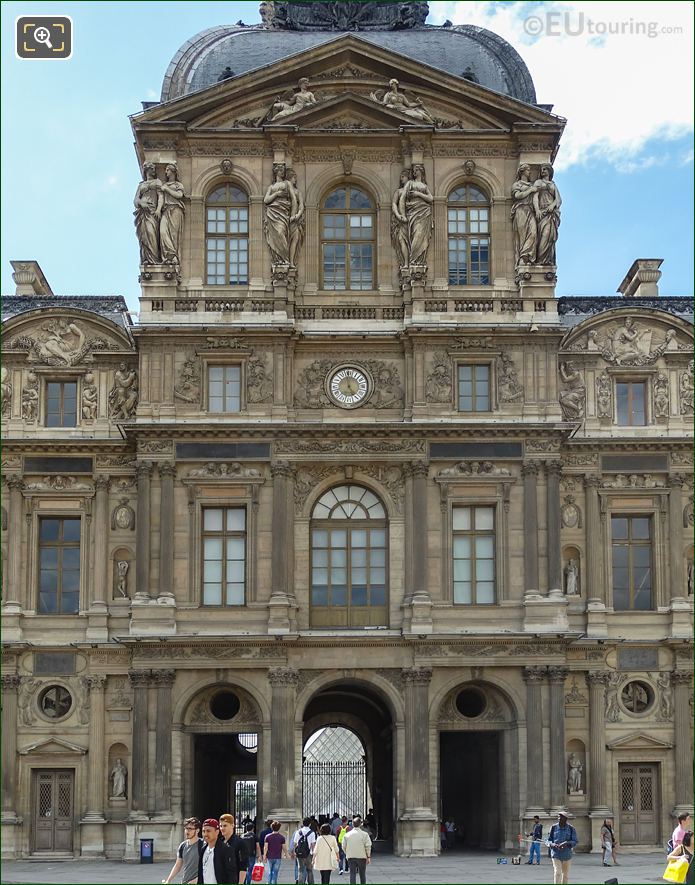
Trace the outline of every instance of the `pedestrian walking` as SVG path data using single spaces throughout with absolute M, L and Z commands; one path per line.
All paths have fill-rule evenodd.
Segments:
M 338 832 L 342 824 L 341 818 L 336 811 L 333 814 L 330 821 L 331 830 L 331 834 L 337 838 Z
M 338 843 L 336 837 L 331 834 L 331 825 L 325 822 L 320 828 L 319 834 L 316 840 L 313 855 L 313 864 L 314 870 L 320 873 L 321 881 L 322 885 L 330 882 L 331 875 L 332 871 L 338 869 L 339 861 L 339 852 Z
M 229 846 L 220 830 L 220 822 L 212 817 L 203 821 L 202 830 L 202 835 L 207 847 L 201 854 L 198 872 L 198 882 L 207 885 L 240 885 L 246 881 L 246 869 L 245 848 L 241 845 L 243 856 Z M 232 815 L 225 815 L 226 818 L 234 820 Z
M 453 850 L 455 847 L 456 827 L 455 823 L 453 819 L 445 821 L 446 838 L 447 850 Z
M 297 882 L 314 884 L 312 860 L 313 851 L 316 840 L 316 836 L 311 827 L 311 818 L 305 817 L 301 826 L 294 834 L 292 838 L 292 855 L 297 861 Z
M 284 835 L 280 833 L 281 824 L 278 820 L 271 823 L 271 830 L 265 838 L 263 852 L 263 862 L 268 864 L 269 874 L 268 885 L 277 885 L 282 857 L 286 858 L 289 856 L 285 846 L 286 840 Z
M 272 821 L 269 819 L 265 821 L 263 828 L 258 835 L 259 843 L 261 851 L 262 855 L 264 851 L 264 845 L 265 839 L 272 831 Z
M 345 835 L 351 828 L 350 824 L 347 817 L 343 816 L 341 819 L 341 825 L 338 830 L 337 837 L 339 848 L 339 875 L 341 875 L 348 870 L 348 864 L 343 847 L 343 843 Z
M 176 860 L 167 878 L 161 881 L 166 884 L 171 883 L 177 875 L 181 874 L 179 881 L 185 885 L 198 882 L 198 876 L 200 859 L 206 844 L 200 836 L 201 821 L 197 818 L 193 817 L 186 819 L 183 823 L 185 838 L 178 847 Z
M 250 885 L 253 867 L 256 862 L 260 862 L 262 856 L 259 841 L 254 831 L 254 826 L 253 822 L 247 822 L 244 827 L 245 831 L 242 837 L 248 856 L 248 862 L 246 880 L 246 885 Z
M 224 813 L 219 817 L 220 836 L 224 843 L 224 846 L 230 855 L 232 863 L 237 873 L 231 881 L 235 883 L 238 881 L 242 883 L 246 881 L 247 870 L 249 862 L 249 856 L 246 844 L 243 840 L 236 832 L 236 820 L 234 815 L 230 813 Z M 253 866 L 253 860 L 251 860 L 251 866 Z
M 351 885 L 356 885 L 356 878 L 359 871 L 361 885 L 366 885 L 366 866 L 371 863 L 372 842 L 368 833 L 362 828 L 362 818 L 358 815 L 353 818 L 352 829 L 345 833 L 342 844 L 347 859 Z
M 536 864 L 540 866 L 540 853 L 542 838 L 542 832 L 543 828 L 538 815 L 535 815 L 533 819 L 533 824 L 532 831 L 527 834 L 531 839 L 529 850 L 529 859 L 526 864 L 532 865 L 534 861 L 534 855 L 536 858 Z
M 574 848 L 578 842 L 576 831 L 568 822 L 567 814 L 559 812 L 557 824 L 552 826 L 546 843 L 549 848 L 553 866 L 554 880 L 555 885 L 568 885 L 571 861 Z
M 603 866 L 608 867 L 612 858 L 613 865 L 619 865 L 616 859 L 616 853 L 617 841 L 615 837 L 612 818 L 605 818 L 600 832 L 602 848 L 602 858 Z
M 693 862 L 694 848 L 694 836 L 692 831 L 688 830 L 684 834 L 680 843 L 668 856 L 668 861 L 675 860 L 680 857 L 685 857 L 688 861 L 688 868 L 684 879 L 680 880 L 690 885 L 695 882 L 695 863 Z
M 674 829 L 671 840 L 671 851 L 673 851 L 678 845 L 682 843 L 685 833 L 692 829 L 692 818 L 689 812 L 683 812 L 678 815 L 678 826 Z

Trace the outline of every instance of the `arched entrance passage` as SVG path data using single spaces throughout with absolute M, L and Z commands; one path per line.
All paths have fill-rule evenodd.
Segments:
M 303 816 L 314 814 L 320 821 L 323 817 L 330 819 L 334 812 L 349 818 L 356 813 L 365 813 L 365 809 L 374 807 L 366 776 L 366 749 L 358 735 L 353 731 L 342 726 L 331 725 L 317 730 L 307 740 L 303 750 L 302 785 Z
M 309 740 L 321 729 L 341 727 L 350 731 L 358 738 L 364 750 L 365 804 L 370 796 L 373 805 L 350 810 L 365 815 L 373 807 L 378 838 L 389 842 L 393 836 L 393 721 L 390 709 L 377 690 L 361 682 L 342 681 L 325 687 L 312 697 L 305 709 L 303 728 L 303 748 L 307 747 Z M 325 813 L 319 809 L 306 807 L 311 784 L 305 783 L 302 790 L 308 794 L 303 803 L 304 813 Z M 329 814 L 340 809 L 331 807 Z

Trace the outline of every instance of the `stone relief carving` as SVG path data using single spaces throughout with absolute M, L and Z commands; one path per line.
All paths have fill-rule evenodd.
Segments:
M 34 336 L 26 335 L 18 336 L 11 344 L 9 348 L 28 351 L 28 362 L 56 366 L 71 366 L 93 361 L 93 352 L 116 347 L 113 343 L 106 338 L 99 336 L 88 338 L 86 331 L 76 322 L 61 317 L 43 322 Z
M 510 477 L 511 473 L 508 469 L 499 467 L 489 461 L 462 461 L 452 466 L 443 469 L 439 472 L 438 477 L 462 477 L 481 476 Z
M 44 491 L 48 490 L 61 491 L 93 491 L 94 488 L 92 484 L 79 481 L 74 477 L 68 477 L 60 475 L 54 476 L 45 476 L 40 480 L 25 483 L 25 489 L 32 491 Z
M 597 412 L 598 418 L 612 418 L 612 386 L 610 377 L 605 369 L 596 379 L 596 392 Z
M 274 122 L 282 118 L 290 116 L 311 106 L 318 103 L 314 95 L 309 89 L 309 79 L 304 77 L 299 80 L 298 86 L 299 90 L 296 92 L 290 92 L 276 98 L 269 112 L 269 121 Z
M 567 386 L 559 393 L 559 400 L 564 420 L 577 420 L 584 416 L 586 397 L 586 388 L 581 374 L 574 363 L 568 361 L 559 364 L 559 372 L 561 380 Z
M 189 471 L 188 478 L 221 478 L 225 479 L 230 478 L 260 478 L 262 475 L 260 471 L 254 468 L 245 467 L 239 462 L 224 463 L 210 462 L 202 467 Z
M 362 472 L 378 481 L 388 492 L 394 504 L 394 508 L 398 514 L 402 514 L 405 493 L 404 472 L 400 466 L 392 465 L 365 465 L 363 464 L 359 466 Z
M 11 413 L 11 409 L 13 386 L 10 380 L 9 370 L 4 365 L 0 369 L 0 414 L 4 417 L 9 417 Z
M 692 597 L 695 587 L 695 564 L 693 559 L 688 559 L 686 567 L 686 581 L 687 595 Z
M 161 188 L 162 182 L 156 175 L 156 168 L 154 163 L 146 162 L 143 166 L 143 179 L 138 186 L 134 200 L 134 222 L 140 249 L 140 265 L 153 265 L 160 263 L 159 228 L 163 199 Z
M 695 386 L 694 379 L 694 362 L 692 359 L 688 364 L 687 370 L 682 373 L 680 377 L 679 391 L 680 395 L 680 413 L 684 416 L 692 416 L 694 411 Z
M 135 527 L 135 513 L 132 507 L 129 506 L 128 498 L 122 497 L 119 502 L 112 512 L 111 525 L 112 530 L 133 530 Z
M 29 726 L 33 725 L 36 719 L 35 711 L 33 701 L 40 684 L 38 679 L 31 677 L 22 677 L 17 700 L 19 721 L 24 725 Z
M 387 363 L 380 361 L 368 360 L 367 364 L 374 380 L 374 388 L 371 396 L 368 401 L 371 406 L 378 409 L 395 408 L 402 406 L 404 392 L 401 386 L 398 368 L 394 363 Z
M 582 527 L 582 518 L 581 511 L 575 502 L 575 497 L 572 495 L 567 495 L 561 508 L 562 520 L 562 526 L 569 529 Z
M 688 502 L 684 508 L 683 515 L 683 528 L 691 528 L 695 524 L 694 511 L 693 496 L 691 495 L 688 500 Z
M 608 678 L 605 691 L 605 719 L 610 722 L 617 722 L 621 721 L 620 708 L 618 703 L 617 690 L 621 680 L 621 675 L 618 673 L 611 673 Z
M 128 598 L 129 596 L 127 586 L 128 574 L 130 566 L 129 562 L 126 560 L 118 560 L 117 566 L 114 598 Z
M 426 402 L 452 404 L 452 373 L 451 360 L 445 351 L 438 351 L 433 354 L 432 361 L 432 370 L 425 383 L 425 398 Z
M 38 377 L 33 371 L 29 371 L 26 376 L 26 382 L 22 390 L 21 399 L 22 416 L 23 420 L 30 422 L 36 421 L 38 416 L 39 395 L 38 388 Z
M 588 705 L 588 700 L 585 695 L 582 694 L 577 685 L 576 680 L 573 678 L 571 690 L 565 696 L 565 703 L 571 705 Z
M 390 440 L 376 440 L 358 439 L 356 440 L 280 440 L 275 443 L 275 451 L 279 454 L 305 454 L 328 453 L 337 455 L 346 454 L 384 454 L 388 453 L 399 454 L 421 454 L 426 452 L 426 440 L 419 439 L 388 441 Z
M 330 369 L 332 364 L 329 360 L 315 360 L 305 368 L 299 374 L 294 397 L 295 404 L 303 408 L 319 408 L 331 405 L 324 389 L 324 381 L 327 373 Z
M 194 354 L 187 354 L 179 373 L 178 381 L 174 388 L 174 397 L 189 403 L 200 403 L 200 370 L 198 361 Z
M 250 403 L 261 403 L 272 402 L 273 396 L 273 381 L 272 374 L 268 372 L 264 357 L 258 356 L 253 356 L 248 359 L 247 366 L 247 401 Z
M 457 658 L 474 657 L 525 656 L 529 657 L 538 656 L 563 655 L 563 648 L 547 643 L 532 642 L 524 644 L 510 644 L 468 643 L 459 645 L 427 643 L 415 645 L 415 656 L 420 657 L 453 657 Z M 541 667 L 543 678 L 545 677 L 545 668 Z
M 600 338 L 597 330 L 589 330 L 585 344 L 580 341 L 571 346 L 569 350 L 584 351 L 597 351 L 607 363 L 618 366 L 643 366 L 652 364 L 668 350 L 672 350 L 676 345 L 676 331 L 672 329 L 667 330 L 664 340 L 657 344 L 652 341 L 654 330 L 635 323 L 634 317 L 626 317 L 622 325 L 616 325 L 609 328 L 604 336 Z
M 121 708 L 130 708 L 132 705 L 132 698 L 129 689 L 129 683 L 126 677 L 119 677 L 110 681 L 109 690 L 106 699 L 106 707 L 110 709 Z
M 604 480 L 602 484 L 604 488 L 624 489 L 637 488 L 663 488 L 665 484 L 659 480 L 655 480 L 651 474 L 646 474 L 642 475 L 634 474 L 627 475 L 623 474 L 618 474 L 612 479 Z
M 575 752 L 569 754 L 568 763 L 567 790 L 568 794 L 583 794 L 583 765 L 579 756 Z
M 565 577 L 565 594 L 568 596 L 574 596 L 579 595 L 580 591 L 579 574 L 579 566 L 576 559 L 570 559 L 564 569 Z
M 654 380 L 653 387 L 653 413 L 656 418 L 668 418 L 670 402 L 668 375 L 660 372 Z
M 389 81 L 389 89 L 385 92 L 370 92 L 370 97 L 374 102 L 418 121 L 434 125 L 435 121 L 433 117 L 425 107 L 420 97 L 416 97 L 414 101 L 409 100 L 404 94 L 399 91 L 399 81 L 394 78 Z
M 523 400 L 524 392 L 524 388 L 519 382 L 515 365 L 511 357 L 504 352 L 497 363 L 497 378 L 498 396 L 500 402 L 517 402 Z
M 127 768 L 123 763 L 121 758 L 117 758 L 109 776 L 110 784 L 111 788 L 110 793 L 110 798 L 127 798 Z
M 97 388 L 94 382 L 95 378 L 91 372 L 87 372 L 84 377 L 82 387 L 82 399 L 81 408 L 82 418 L 87 421 L 93 421 L 97 419 L 98 403 L 98 399 Z
M 173 442 L 170 440 L 163 440 L 152 439 L 148 440 L 138 440 L 138 452 L 150 454 L 161 454 L 173 452 Z
M 671 685 L 670 674 L 667 672 L 660 675 L 657 681 L 660 690 L 659 697 L 659 703 L 657 721 L 668 721 L 672 719 L 673 715 L 673 691 Z
M 212 646 L 190 647 L 180 646 L 136 647 L 132 653 L 134 658 L 140 659 L 163 660 L 194 659 L 208 658 L 218 660 L 231 659 L 258 660 L 283 658 L 284 654 L 282 649 L 272 645 L 257 647 L 224 645 L 226 646 Z
M 11 455 L 6 455 L 1 459 L 0 463 L 3 469 L 10 469 L 17 468 L 21 467 L 21 459 L 19 456 Z
M 134 468 L 136 464 L 136 459 L 134 455 L 128 454 L 124 455 L 97 457 L 96 461 L 97 467 L 104 468 L 117 468 L 121 467 Z
M 674 466 L 678 466 L 685 467 L 685 466 L 692 467 L 694 463 L 694 459 L 693 452 L 678 452 L 676 451 L 671 453 L 671 461 Z
M 114 383 L 108 397 L 110 417 L 119 420 L 127 420 L 134 415 L 138 401 L 138 381 L 136 369 L 129 368 L 122 361 L 114 375 Z
M 234 350 L 243 349 L 247 346 L 243 339 L 235 337 L 230 337 L 224 336 L 218 337 L 206 336 L 205 349 L 218 349 L 220 348 Z
M 397 30 L 416 27 L 424 24 L 428 13 L 428 4 L 424 2 L 381 3 L 377 2 L 317 2 L 297 4 L 283 0 L 264 0 L 260 5 L 259 10 L 263 26 L 270 29 L 352 31 L 359 30 Z

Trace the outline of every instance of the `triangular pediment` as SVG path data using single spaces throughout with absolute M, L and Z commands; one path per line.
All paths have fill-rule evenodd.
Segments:
M 83 755 L 87 753 L 87 749 L 58 738 L 48 738 L 36 742 L 18 751 L 20 755 L 45 754 L 78 754 Z
M 654 737 L 644 732 L 636 732 L 617 739 L 607 744 L 608 749 L 635 750 L 654 749 L 663 750 L 672 748 L 673 744 Z

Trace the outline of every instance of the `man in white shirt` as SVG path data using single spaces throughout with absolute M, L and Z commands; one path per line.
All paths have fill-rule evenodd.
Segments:
M 208 819 L 203 822 L 202 835 L 206 845 L 202 857 L 202 882 L 206 885 L 217 885 L 217 880 L 215 875 L 214 858 L 215 846 L 219 832 L 219 824 L 217 820 Z
M 366 885 L 366 867 L 371 861 L 372 840 L 367 832 L 362 827 L 362 820 L 361 816 L 354 816 L 353 821 L 353 828 L 344 835 L 342 846 L 347 858 L 351 885 L 355 885 L 357 873 L 359 873 L 361 885 Z

